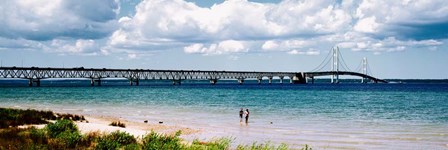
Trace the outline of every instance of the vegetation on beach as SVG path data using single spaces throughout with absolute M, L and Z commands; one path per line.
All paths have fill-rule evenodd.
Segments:
M 125 124 L 120 122 L 121 121 L 115 122 L 117 121 L 114 121 L 110 124 L 108 125 L 113 126 L 118 126 L 119 127 L 126 128 L 126 125 Z
M 96 149 L 100 150 L 121 149 L 153 150 L 164 149 L 197 150 L 224 150 L 231 149 L 231 145 L 232 139 L 228 138 L 221 138 L 205 142 L 197 140 L 197 139 L 190 143 L 186 143 L 179 138 L 182 132 L 178 131 L 173 135 L 160 134 L 152 132 L 142 137 L 136 138 L 128 133 L 119 131 L 108 133 L 93 132 L 86 134 L 81 134 L 76 125 L 72 120 L 66 119 L 60 119 L 52 123 L 48 123 L 43 129 L 38 129 L 34 127 L 20 128 L 8 124 L 7 128 L 0 128 L 0 150 L 5 149 Z M 238 145 L 235 149 L 242 150 L 284 150 L 289 149 L 287 145 L 283 144 L 276 146 L 268 142 L 269 143 L 260 144 L 254 143 L 251 145 Z M 12 111 L 11 114 L 20 115 L 27 114 L 30 109 L 19 113 Z M 2 124 L 6 124 L 5 122 L 11 120 L 5 120 L 1 119 Z M 44 114 L 50 114 L 53 112 L 45 112 Z M 304 150 L 311 150 L 307 146 Z M 5 113 L 1 114 L 3 118 Z M 40 118 L 45 121 L 44 117 Z M 24 123 L 29 125 L 29 122 Z
M 56 114 L 51 111 L 45 111 L 31 110 L 29 109 L 25 110 L 6 108 L 0 108 L 0 129 L 2 128 L 15 127 L 22 125 L 35 124 L 45 124 L 49 123 L 48 120 L 69 119 L 69 120 L 78 121 L 85 121 L 85 120 L 84 116 L 75 115 L 69 114 Z

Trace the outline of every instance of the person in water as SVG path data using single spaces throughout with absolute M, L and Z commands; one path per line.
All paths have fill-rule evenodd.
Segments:
M 240 122 L 242 122 L 243 116 L 243 112 L 244 114 L 243 109 L 242 107 L 240 111 L 239 110 Z
M 246 124 L 248 123 L 249 115 L 250 113 L 248 109 L 245 110 L 247 111 L 244 111 L 245 120 Z

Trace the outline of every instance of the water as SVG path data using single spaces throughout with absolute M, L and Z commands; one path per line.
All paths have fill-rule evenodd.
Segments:
M 235 81 L 221 81 L 216 85 L 210 85 L 205 82 L 195 81 L 185 82 L 180 86 L 171 86 L 169 81 L 142 82 L 140 86 L 129 87 L 126 81 L 114 80 L 104 81 L 102 87 L 90 87 L 89 81 L 83 80 L 57 81 L 42 81 L 42 87 L 21 87 L 27 85 L 25 81 L 10 81 L 0 80 L 0 107 L 9 107 L 43 109 L 88 115 L 121 117 L 129 120 L 141 122 L 146 119 L 152 122 L 164 121 L 164 124 L 188 127 L 205 131 L 200 133 L 183 137 L 187 139 L 197 138 L 202 139 L 213 137 L 235 137 L 234 143 L 250 144 L 255 141 L 261 142 L 270 141 L 275 144 L 286 143 L 295 149 L 307 144 L 319 149 L 448 149 L 448 83 L 428 84 L 423 82 L 402 84 L 316 84 L 312 85 L 266 84 L 259 85 L 252 81 L 248 81 L 243 85 L 237 85 Z M 248 124 L 240 124 L 238 114 L 240 108 L 249 108 L 251 116 Z

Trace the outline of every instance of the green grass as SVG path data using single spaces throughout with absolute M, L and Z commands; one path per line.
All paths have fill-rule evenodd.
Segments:
M 35 124 L 45 124 L 49 123 L 48 120 L 69 119 L 69 120 L 78 121 L 83 121 L 85 120 L 84 116 L 75 115 L 69 114 L 56 114 L 51 111 L 45 111 L 33 110 L 29 109 L 25 110 L 6 108 L 0 108 L 0 129 L 2 128 L 15 127 L 22 125 Z

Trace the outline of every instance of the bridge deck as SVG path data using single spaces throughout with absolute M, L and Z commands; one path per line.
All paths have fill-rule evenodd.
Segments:
M 313 78 L 317 76 L 340 75 L 346 75 L 357 76 L 369 79 L 375 82 L 382 82 L 386 83 L 386 81 L 367 75 L 355 72 L 346 72 L 342 71 L 336 72 L 332 71 L 324 72 L 271 72 L 249 71 L 212 71 L 190 70 L 163 70 L 141 69 L 119 69 L 97 68 L 85 68 L 81 67 L 77 68 L 53 68 L 31 67 L 0 67 L 0 78 L 21 78 L 30 80 L 30 86 L 34 82 L 40 83 L 40 79 L 55 78 L 88 78 L 92 80 L 92 84 L 97 81 L 99 85 L 102 78 L 126 78 L 130 80 L 132 85 L 133 81 L 138 85 L 138 80 L 159 79 L 163 79 L 174 80 L 175 82 L 180 84 L 180 80 L 191 79 L 196 79 L 209 80 L 213 85 L 220 79 L 237 79 L 241 84 L 246 79 L 257 79 L 260 83 L 263 78 L 268 78 L 270 84 L 275 76 L 283 80 L 285 77 L 290 79 L 290 83 L 306 83 L 306 78 Z

